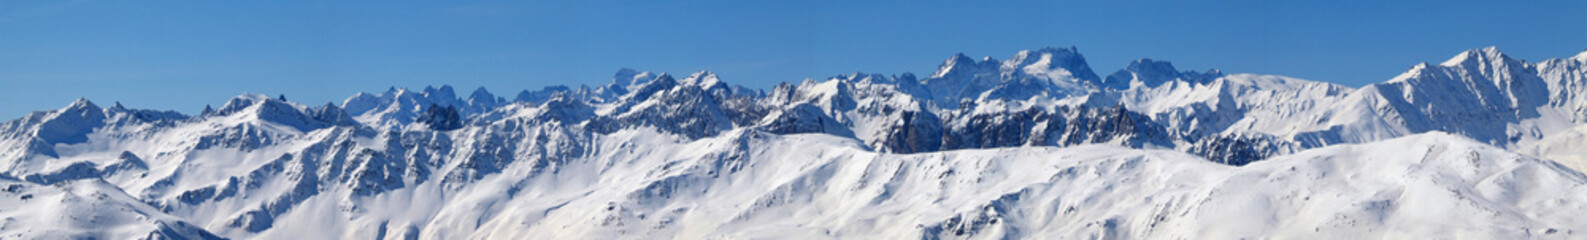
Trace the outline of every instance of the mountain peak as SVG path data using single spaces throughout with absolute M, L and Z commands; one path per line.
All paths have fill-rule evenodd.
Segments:
M 266 101 L 274 100 L 267 96 L 260 94 L 245 93 L 233 97 L 226 102 L 222 107 L 216 110 L 216 112 L 222 115 L 229 114 L 260 103 Z
M 1470 64 L 1506 63 L 1515 61 L 1498 50 L 1496 46 L 1490 46 L 1484 48 L 1467 50 L 1447 60 L 1439 65 L 1448 67 L 1452 67 Z
M 1573 57 L 1571 59 L 1579 61 L 1587 61 L 1587 50 L 1583 50 L 1583 51 L 1579 53 Z
M 486 100 L 494 98 L 494 95 L 488 91 L 485 87 L 481 86 L 472 92 L 470 98 L 478 100 L 479 99 L 484 99 Z
M 1073 46 L 1067 48 L 1053 47 L 1049 46 L 1044 48 L 1022 50 L 1021 53 L 1044 54 L 1078 54 L 1077 47 Z
M 628 68 L 621 68 L 615 73 L 613 77 L 613 81 L 612 85 L 616 87 L 621 88 L 633 85 L 637 83 L 643 75 L 648 75 L 648 73 L 641 73 L 636 70 Z
M 1155 60 L 1148 58 L 1142 58 L 1133 61 L 1126 66 L 1125 70 L 1140 73 L 1178 73 L 1178 71 L 1170 62 Z
M 610 95 L 609 97 L 625 95 L 655 80 L 657 76 L 651 72 L 645 71 L 639 71 L 629 68 L 621 68 L 613 75 L 611 83 L 596 90 L 602 95 Z
M 1029 62 L 1040 60 L 1043 57 L 1049 57 L 1057 59 L 1074 60 L 1084 61 L 1083 57 L 1078 51 L 1076 47 L 1071 46 L 1067 48 L 1047 47 L 1036 49 L 1032 49 L 1022 50 L 1015 54 L 1009 61 L 1030 63 Z
M 313 109 L 295 103 L 284 101 L 261 94 L 245 93 L 234 97 L 226 102 L 221 108 L 214 110 L 214 114 L 218 116 L 239 116 L 279 124 L 305 132 L 328 126 L 327 122 L 320 122 L 310 116 Z M 333 115 L 345 115 L 345 110 L 326 108 L 321 110 L 332 112 L 341 112 Z M 319 114 L 329 116 L 325 119 L 351 119 L 351 116 L 341 117 L 331 117 L 327 114 Z
M 493 106 L 497 105 L 503 101 L 487 90 L 485 87 L 482 86 L 475 89 L 465 101 L 470 108 L 467 110 L 474 111 L 486 111 Z
M 991 61 L 990 57 L 984 58 L 987 60 L 978 61 L 967 56 L 962 53 L 956 53 L 941 64 L 938 70 L 930 76 L 934 78 L 940 78 L 951 74 L 970 71 L 971 72 L 988 67 L 992 61 Z
M 1052 81 L 1061 78 L 1071 78 L 1093 82 L 1101 80 L 1089 66 L 1084 58 L 1075 47 L 1063 48 L 1046 47 L 1041 49 L 1021 51 L 1013 57 L 1003 62 L 1002 67 L 1004 71 L 1021 71 L 1032 76 L 1045 77 Z
M 49 113 L 47 117 L 32 134 L 47 143 L 63 143 L 72 144 L 87 141 L 86 135 L 102 124 L 105 117 L 103 109 L 85 98 L 79 98 L 66 107 Z
M 1143 85 L 1148 86 L 1157 86 L 1163 83 L 1177 79 L 1184 78 L 1184 74 L 1178 71 L 1170 62 L 1155 60 L 1148 58 L 1142 58 L 1133 61 L 1124 68 L 1110 75 L 1102 82 L 1104 87 L 1119 89 L 1125 89 L 1131 87 L 1132 82 L 1139 82 Z
M 614 78 L 625 78 L 625 76 L 630 77 L 639 74 L 640 72 L 634 69 L 625 67 L 624 68 L 620 68 L 615 74 Z
M 258 105 L 271 105 L 271 107 L 279 107 L 283 108 L 296 109 L 300 107 L 299 105 L 262 94 L 249 93 L 246 93 L 235 96 L 230 99 L 220 108 L 215 111 L 223 115 L 232 113 Z
M 662 73 L 653 80 L 647 83 L 669 82 L 675 82 L 676 80 L 671 74 L 667 73 Z
M 707 70 L 702 70 L 692 74 L 681 81 L 685 85 L 693 85 L 708 89 L 723 84 L 715 73 Z
M 67 106 L 62 110 L 85 109 L 100 109 L 96 104 L 85 98 L 80 97 Z
M 430 95 L 437 94 L 437 93 L 449 95 L 455 95 L 454 88 L 448 84 L 444 84 L 437 88 L 428 86 L 424 89 L 423 93 Z
M 630 86 L 628 93 L 624 94 L 622 98 L 631 101 L 641 101 L 644 99 L 648 99 L 653 93 L 670 89 L 677 85 L 679 82 L 667 73 L 662 73 L 653 79 L 642 83 L 636 81 L 634 86 Z
M 960 53 L 956 53 L 948 59 L 946 61 L 950 63 L 957 62 L 968 62 L 973 63 L 975 60 L 969 57 L 963 53 L 962 52 Z

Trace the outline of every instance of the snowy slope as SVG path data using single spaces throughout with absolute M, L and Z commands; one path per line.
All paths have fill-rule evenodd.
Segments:
M 1432 133 L 1365 145 L 1345 145 L 1312 150 L 1239 168 L 1210 163 L 1182 153 L 1092 145 L 1069 148 L 1023 148 L 955 151 L 906 155 L 869 153 L 850 140 L 824 135 L 774 135 L 741 131 L 696 141 L 684 141 L 647 130 L 623 131 L 598 144 L 603 153 L 571 160 L 551 171 L 536 171 L 534 163 L 518 163 L 454 194 L 431 195 L 442 191 L 426 184 L 350 203 L 364 210 L 338 211 L 332 199 L 316 198 L 278 218 L 283 224 L 256 236 L 275 238 L 324 236 L 340 232 L 350 237 L 413 235 L 426 238 L 521 238 L 530 236 L 560 238 L 760 238 L 911 238 L 935 236 L 957 238 L 1114 236 L 1128 238 L 1185 237 L 1209 238 L 1334 236 L 1339 238 L 1430 237 L 1518 238 L 1552 236 L 1568 238 L 1583 229 L 1584 177 L 1573 171 L 1448 134 Z
M 329 186 L 273 218 L 275 225 L 255 235 L 208 223 L 231 236 L 282 238 L 413 236 L 428 238 L 514 238 L 549 236 L 555 238 L 745 238 L 768 237 L 825 238 L 910 238 L 934 236 L 956 238 L 1117 236 L 1126 238 L 1189 237 L 1207 238 L 1319 236 L 1317 230 L 1342 238 L 1411 236 L 1501 238 L 1571 236 L 1583 228 L 1584 178 L 1580 173 L 1449 134 L 1431 133 L 1363 145 L 1343 145 L 1305 151 L 1240 167 L 1221 165 L 1173 151 L 1133 149 L 1104 145 L 967 150 L 917 154 L 890 154 L 867 151 L 857 141 L 823 134 L 779 135 L 742 130 L 693 141 L 647 128 L 620 131 L 591 142 L 597 152 L 549 166 L 530 161 L 515 162 L 464 187 L 450 191 L 440 178 L 368 197 L 351 194 L 353 186 Z M 246 204 L 248 196 L 199 204 L 200 208 Z
M 1585 100 L 1575 96 L 1583 90 L 1578 87 L 1585 82 L 1580 76 L 1581 60 L 1551 59 L 1540 65 L 1511 58 L 1493 47 L 1465 51 L 1440 64 L 1423 63 L 1388 81 L 1367 86 L 1353 92 L 1318 115 L 1323 123 L 1300 127 L 1294 140 L 1321 145 L 1342 142 L 1367 142 L 1401 135 L 1432 131 L 1452 132 L 1491 144 L 1509 148 L 1542 138 L 1546 134 L 1560 131 L 1583 122 L 1586 111 L 1581 110 Z
M 854 147 L 852 141 L 820 135 L 740 136 L 738 144 L 715 139 L 677 145 L 633 145 L 609 156 L 596 156 L 605 161 L 659 164 L 595 170 L 566 171 L 569 176 L 533 177 L 502 176 L 528 186 L 517 195 L 533 199 L 465 200 L 491 203 L 463 217 L 444 216 L 431 222 L 422 236 L 509 238 L 544 236 L 555 238 L 607 238 L 621 236 L 640 238 L 1077 238 L 1081 237 L 1170 238 L 1330 237 L 1326 238 L 1441 237 L 1519 238 L 1552 236 L 1565 238 L 1587 228 L 1581 221 L 1587 194 L 1582 194 L 1584 178 L 1580 173 L 1447 134 L 1431 133 L 1366 145 L 1322 148 L 1238 168 L 1209 163 L 1178 152 L 1138 150 L 1097 145 L 1068 148 L 1029 148 L 955 151 L 912 155 L 877 154 Z M 610 172 L 581 184 L 558 184 L 592 171 Z M 711 150 L 737 144 L 756 146 L 734 153 Z M 752 163 L 733 163 L 732 154 L 741 154 Z M 477 216 L 477 212 L 500 211 L 493 216 Z M 472 232 L 468 228 L 479 220 L 485 222 Z
M 168 215 L 142 203 L 115 186 L 98 180 L 73 181 L 55 185 L 42 185 L 0 177 L 0 219 L 5 219 L 0 225 L 0 238 L 13 239 L 221 239 L 212 234 L 177 217 Z
M 1521 147 L 1519 152 L 1531 155 L 1539 158 L 1551 160 L 1578 171 L 1587 171 L 1587 125 L 1582 125 L 1564 131 L 1552 134 L 1540 140 Z
M 1 228 L 24 237 L 89 236 L 120 238 L 154 233 L 192 237 L 267 238 L 736 238 L 1053 238 L 1057 237 L 1196 238 L 1311 237 L 1321 231 L 1333 238 L 1399 238 L 1415 236 L 1497 238 L 1573 237 L 1583 221 L 1579 151 L 1587 117 L 1587 54 L 1533 63 L 1511 58 L 1493 48 L 1468 50 L 1441 64 L 1421 64 L 1386 82 L 1356 88 L 1274 75 L 1180 71 L 1167 61 L 1143 59 L 1101 78 L 1073 47 L 1021 51 L 1007 61 L 954 55 L 929 76 L 852 73 L 758 90 L 732 85 L 707 70 L 682 77 L 623 69 L 605 86 L 555 86 L 502 98 L 482 88 L 460 97 L 450 86 L 356 94 L 339 105 L 310 106 L 264 95 L 242 94 L 197 115 L 99 105 L 85 99 L 0 124 L 0 179 L 43 196 L 110 196 L 81 205 L 23 201 L 0 214 L 48 222 L 97 206 L 125 206 L 102 214 L 126 220 Z

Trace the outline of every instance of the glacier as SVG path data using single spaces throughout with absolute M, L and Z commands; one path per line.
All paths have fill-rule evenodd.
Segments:
M 853 73 L 760 89 L 732 85 L 708 70 L 683 77 L 622 68 L 603 86 L 554 86 L 505 97 L 480 88 L 463 97 L 449 86 L 355 94 L 341 103 L 312 106 L 256 94 L 242 94 L 197 115 L 99 105 L 85 99 L 0 124 L 0 217 L 0 235 L 9 238 L 358 238 L 362 239 L 553 238 L 596 239 L 623 238 L 919 238 L 923 239 L 1094 238 L 1571 238 L 1587 228 L 1583 171 L 1587 133 L 1587 53 L 1533 63 L 1510 57 L 1492 47 L 1465 51 L 1440 64 L 1421 63 L 1386 81 L 1357 88 L 1275 75 L 1178 70 L 1167 60 L 1139 59 L 1106 76 L 1095 73 L 1075 47 L 1026 50 L 1006 60 L 953 55 L 928 76 Z

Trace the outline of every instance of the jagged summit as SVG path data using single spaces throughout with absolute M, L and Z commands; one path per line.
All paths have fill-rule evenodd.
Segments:
M 496 97 L 484 87 L 482 86 L 477 88 L 471 93 L 469 99 L 472 100 L 492 100 Z
M 1168 61 L 1162 61 L 1149 58 L 1143 58 L 1132 61 L 1123 69 L 1125 71 L 1143 73 L 1168 74 L 1175 74 L 1179 71 Z
M 422 91 L 424 95 L 433 99 L 456 99 L 457 97 L 454 89 L 451 85 L 443 84 L 439 88 L 435 88 L 428 86 Z
M 1001 67 L 1005 72 L 1018 72 L 1051 80 L 1059 80 L 1097 82 L 1101 80 L 1078 51 L 1076 47 L 1072 46 L 1068 48 L 1056 48 L 1050 47 L 1033 50 L 1024 50 L 1017 53 L 1014 57 L 1004 61 Z
M 47 143 L 59 143 L 72 144 L 84 142 L 88 140 L 86 135 L 92 132 L 96 128 L 103 125 L 106 118 L 105 111 L 94 103 L 85 98 L 80 98 L 65 107 L 42 114 L 34 114 L 28 118 L 36 118 L 39 123 L 37 128 L 29 129 L 31 135 Z
M 613 83 L 619 85 L 628 85 L 633 78 L 641 73 L 634 69 L 625 67 L 620 69 L 613 75 Z
M 925 131 L 976 111 L 1007 107 L 1021 109 L 1128 106 L 1176 128 L 1170 134 L 1184 142 L 1233 129 L 1259 129 L 1271 135 L 1307 139 L 1342 119 L 1366 119 L 1386 116 L 1397 121 L 1363 128 L 1392 130 L 1383 135 L 1353 139 L 1329 135 L 1322 142 L 1360 142 L 1439 128 L 1416 125 L 1440 116 L 1495 116 L 1494 111 L 1513 109 L 1503 121 L 1515 121 L 1536 115 L 1530 108 L 1540 104 L 1539 96 L 1547 96 L 1525 62 L 1509 58 L 1493 47 L 1465 51 L 1441 65 L 1422 64 L 1390 83 L 1415 80 L 1404 85 L 1382 84 L 1370 88 L 1382 102 L 1399 104 L 1349 114 L 1331 112 L 1315 113 L 1295 109 L 1322 109 L 1346 95 L 1366 96 L 1351 89 L 1289 78 L 1245 75 L 1227 77 L 1214 69 L 1207 72 L 1181 71 L 1165 60 L 1138 59 L 1103 79 L 1098 79 L 1075 47 L 1025 50 L 1002 62 L 989 57 L 977 60 L 958 53 L 947 59 L 931 77 L 916 80 L 912 75 L 890 76 L 860 73 L 841 75 L 819 82 L 779 85 L 772 98 L 732 87 L 711 71 L 698 71 L 678 81 L 666 73 L 654 73 L 625 68 L 614 73 L 611 84 L 596 88 L 553 86 L 537 91 L 521 91 L 513 100 L 497 97 L 482 86 L 464 98 L 458 98 L 450 85 L 428 86 L 419 91 L 392 87 L 382 94 L 358 93 L 343 101 L 340 107 L 326 106 L 311 108 L 250 93 L 236 97 L 211 113 L 225 115 L 260 103 L 272 105 L 264 116 L 288 116 L 298 112 L 308 119 L 340 126 L 355 123 L 378 128 L 404 127 L 427 114 L 431 106 L 453 107 L 459 116 L 434 118 L 466 123 L 497 120 L 497 117 L 470 119 L 517 102 L 533 103 L 518 107 L 567 106 L 556 114 L 570 120 L 603 119 L 597 117 L 647 109 L 683 110 L 670 105 L 695 106 L 711 117 L 673 115 L 633 122 L 662 126 L 696 124 L 715 131 L 739 127 L 758 127 L 753 123 L 803 124 L 790 130 L 822 125 L 819 132 L 842 132 L 871 144 L 906 138 L 887 134 L 915 134 L 913 141 L 945 130 Z M 1271 118 L 1263 114 L 1279 114 L 1294 121 L 1267 121 L 1247 119 Z M 1196 83 L 1183 88 L 1162 88 L 1162 84 L 1177 81 Z M 1479 107 L 1454 107 L 1443 103 L 1474 103 Z M 793 108 L 777 104 L 811 104 L 811 108 Z M 321 129 L 320 125 L 308 124 L 300 130 Z M 793 119 L 770 119 L 766 116 L 797 117 Z M 905 126 L 891 126 L 906 118 Z M 1491 134 L 1479 139 L 1503 138 Z M 699 87 L 700 91 L 679 88 Z M 1283 107 L 1265 106 L 1276 103 Z
M 681 84 L 688 85 L 698 86 L 704 89 L 708 89 L 720 87 L 725 87 L 725 85 L 714 72 L 708 71 L 700 71 L 694 73 L 680 81 Z
M 1117 89 L 1127 89 L 1133 86 L 1155 87 L 1165 83 L 1176 81 L 1187 81 L 1198 84 L 1204 84 L 1218 77 L 1223 76 L 1221 72 L 1215 69 L 1209 70 L 1205 73 L 1200 73 L 1192 71 L 1186 71 L 1182 72 L 1177 69 L 1169 62 L 1145 58 L 1132 61 L 1124 68 L 1110 75 L 1102 81 L 1102 87 Z
M 63 111 L 75 111 L 83 109 L 91 109 L 97 111 L 101 108 L 86 98 L 80 97 L 61 109 Z
M 234 97 L 226 102 L 221 108 L 214 110 L 213 115 L 218 116 L 225 116 L 229 121 L 252 122 L 260 124 L 269 123 L 291 128 L 301 132 L 306 132 L 335 125 L 345 125 L 354 124 L 341 108 L 322 108 L 317 110 L 294 102 L 290 102 L 260 94 L 245 93 Z
M 1580 53 L 1579 53 L 1570 59 L 1574 59 L 1574 60 L 1587 62 L 1587 50 L 1584 50 Z
M 1490 46 L 1484 48 L 1467 50 L 1447 60 L 1440 64 L 1441 66 L 1452 67 L 1462 66 L 1475 67 L 1479 65 L 1488 65 L 1492 66 L 1503 65 L 1522 65 L 1523 62 L 1511 58 L 1503 53 L 1495 46 Z
M 1141 58 L 1099 80 L 1074 47 L 1026 50 L 1004 60 L 953 55 L 928 78 L 860 72 L 779 84 L 769 92 L 736 87 L 708 70 L 681 77 L 622 68 L 601 86 L 550 86 L 505 99 L 481 87 L 461 97 L 448 85 L 355 94 L 340 103 L 310 106 L 257 94 L 242 94 L 197 117 L 112 106 L 104 110 L 85 99 L 0 124 L 0 217 L 93 230 L 82 234 L 34 235 L 40 227 L 12 224 L 0 226 L 0 235 L 33 238 L 176 236 L 248 239 L 309 238 L 543 238 L 566 239 L 653 238 L 877 238 L 881 239 L 990 238 L 1378 238 L 1389 236 L 1512 238 L 1577 238 L 1584 230 L 1582 173 L 1505 149 L 1542 141 L 1551 149 L 1576 150 L 1573 139 L 1538 140 L 1567 127 L 1587 125 L 1587 101 L 1580 100 L 1587 64 L 1563 58 L 1527 64 L 1490 48 L 1463 52 L 1447 64 L 1421 64 L 1392 81 L 1356 88 L 1273 75 L 1184 71 L 1165 61 Z M 185 234 L 146 234 L 175 229 Z
M 1390 83 L 1400 82 L 1418 78 L 1443 78 L 1474 79 L 1466 76 L 1479 77 L 1474 80 L 1493 81 L 1505 81 L 1525 75 L 1530 75 L 1531 66 L 1524 61 L 1512 58 L 1498 50 L 1497 47 L 1490 46 L 1483 48 L 1466 50 L 1437 65 L 1423 63 L 1415 65 L 1408 71 L 1385 82 Z M 1428 75 L 1444 75 L 1453 74 L 1453 76 L 1436 77 Z
M 628 68 L 621 68 L 613 76 L 611 83 L 588 90 L 583 90 L 588 87 L 580 86 L 578 91 L 574 92 L 573 97 L 584 96 L 586 95 L 593 100 L 600 102 L 613 101 L 636 90 L 661 76 L 647 71 L 643 72 Z M 553 89 L 566 89 L 570 90 L 572 89 L 561 85 L 560 87 L 550 87 L 538 92 L 530 92 L 526 91 L 519 94 L 518 100 L 523 101 L 527 100 L 531 102 L 542 102 L 551 98 Z
M 973 59 L 961 53 L 956 53 L 939 65 L 938 70 L 929 77 L 934 78 L 943 78 L 952 75 L 972 74 L 988 70 L 995 67 L 999 64 L 988 56 L 987 60 L 979 61 Z
M 481 86 L 474 90 L 464 102 L 464 106 L 456 106 L 470 112 L 485 112 L 506 103 L 506 99 L 498 97 L 488 91 L 485 87 Z
M 610 86 L 621 88 L 626 88 L 630 86 L 648 83 L 658 77 L 655 73 L 645 71 L 643 72 L 628 68 L 622 68 L 614 74 L 611 85 Z
M 242 111 L 253 106 L 269 104 L 273 106 L 279 106 L 284 105 L 288 108 L 297 108 L 290 103 L 276 98 L 274 98 L 261 94 L 245 93 L 233 97 L 224 103 L 222 107 L 216 110 L 218 114 L 227 115 Z
M 929 77 L 920 80 L 921 89 L 904 91 L 925 93 L 916 97 L 928 100 L 938 106 L 946 108 L 957 108 L 967 101 L 998 100 L 1025 100 L 1040 96 L 1059 98 L 1083 94 L 1090 89 L 1100 85 L 1101 80 L 1074 47 L 1064 48 L 1047 48 L 1020 51 L 1007 60 L 998 61 L 988 57 L 978 62 L 962 54 L 956 54 L 948 59 Z

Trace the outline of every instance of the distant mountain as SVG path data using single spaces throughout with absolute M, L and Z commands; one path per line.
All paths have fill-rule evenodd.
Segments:
M 1075 47 L 1025 50 L 1006 60 L 953 55 L 928 76 L 855 73 L 755 89 L 732 85 L 708 70 L 683 76 L 623 69 L 602 86 L 557 86 L 502 96 L 481 88 L 461 96 L 450 86 L 356 94 L 337 105 L 309 106 L 263 95 L 243 94 L 198 115 L 100 106 L 85 99 L 0 124 L 0 201 L 0 215 L 30 224 L 0 224 L 0 233 L 21 238 L 619 238 L 1158 238 L 1192 236 L 1199 238 L 1453 236 L 1492 238 L 1571 237 L 1586 229 L 1582 176 L 1581 127 L 1587 123 L 1587 53 L 1529 64 L 1491 48 L 1468 50 L 1438 65 L 1422 63 L 1387 81 L 1357 88 L 1274 75 L 1179 70 L 1165 60 L 1141 59 L 1105 76 L 1097 75 Z

